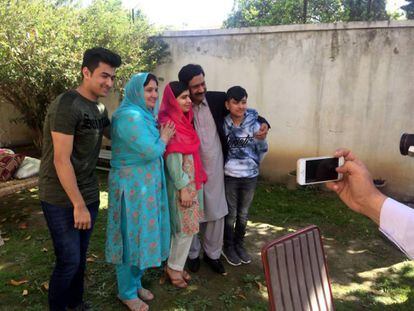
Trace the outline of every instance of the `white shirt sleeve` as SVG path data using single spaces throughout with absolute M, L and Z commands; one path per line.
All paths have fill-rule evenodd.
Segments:
M 414 259 L 414 209 L 407 206 L 388 197 L 384 202 L 381 210 L 380 219 L 380 231 L 383 233 L 405 253 L 410 259 Z

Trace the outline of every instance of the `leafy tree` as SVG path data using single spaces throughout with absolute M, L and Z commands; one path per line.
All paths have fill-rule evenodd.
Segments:
M 287 24 L 308 23 L 315 23 L 320 22 L 324 23 L 344 21 L 371 20 L 383 20 L 388 18 L 385 8 L 385 0 L 235 0 L 232 12 L 224 23 L 224 27 L 240 27 Z
M 83 53 L 87 48 L 102 46 L 115 51 L 122 56 L 123 64 L 117 73 L 118 81 L 126 80 L 133 72 L 151 70 L 168 54 L 166 44 L 156 38 L 156 31 L 139 11 L 132 19 L 129 11 L 123 9 L 120 0 L 95 0 L 88 8 L 82 8 L 77 1 L 47 0 L 2 0 L 0 4 L 0 19 L 2 23 L 0 30 L 0 96 L 3 101 L 14 106 L 22 115 L 21 121 L 27 124 L 35 133 L 35 145 L 40 146 L 44 119 L 48 104 L 60 93 L 78 84 L 81 78 L 80 69 Z M 117 83 L 118 89 L 122 83 Z
M 386 0 L 343 0 L 343 4 L 346 12 L 344 21 L 363 21 L 386 20 L 389 18 L 386 11 Z
M 404 2 L 409 2 L 401 7 L 401 9 L 405 11 L 407 19 L 414 19 L 414 0 L 407 0 Z

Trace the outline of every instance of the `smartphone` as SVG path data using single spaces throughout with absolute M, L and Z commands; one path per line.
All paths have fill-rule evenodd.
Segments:
M 314 157 L 312 158 L 302 158 L 297 161 L 297 183 L 301 185 L 307 185 L 320 183 L 324 183 L 330 181 L 336 181 L 342 179 L 342 174 L 335 171 L 336 167 L 343 165 L 344 161 L 343 157 L 338 158 L 334 157 Z

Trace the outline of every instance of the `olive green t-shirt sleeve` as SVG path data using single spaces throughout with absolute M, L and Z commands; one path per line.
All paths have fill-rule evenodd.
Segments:
M 49 117 L 50 119 L 50 130 L 52 131 L 74 136 L 77 124 L 80 120 L 76 110 L 74 108 L 74 101 L 72 97 L 66 95 L 57 100 L 55 107 L 55 109 L 51 109 Z

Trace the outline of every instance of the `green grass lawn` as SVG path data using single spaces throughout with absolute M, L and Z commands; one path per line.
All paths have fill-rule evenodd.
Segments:
M 247 245 L 253 256 L 253 263 L 239 267 L 225 266 L 229 273 L 225 277 L 214 274 L 203 264 L 198 274 L 192 274 L 193 280 L 187 290 L 178 290 L 168 284 L 158 284 L 162 272 L 158 269 L 149 270 L 144 277 L 144 284 L 154 292 L 156 299 L 149 304 L 152 310 L 267 310 L 267 295 L 260 258 L 260 248 L 266 242 L 287 233 L 310 224 L 317 224 L 322 232 L 336 307 L 337 310 L 414 310 L 414 265 L 409 261 L 379 233 L 376 226 L 367 219 L 350 211 L 331 193 L 316 190 L 302 189 L 291 191 L 280 185 L 260 182 L 251 211 L 247 240 Z M 37 190 L 31 190 L 2 198 L 0 202 L 0 227 L 5 243 L 0 249 L 0 310 L 47 310 L 47 284 L 54 262 L 53 249 L 38 201 Z M 97 310 L 123 310 L 123 306 L 116 300 L 116 280 L 113 266 L 105 263 L 104 258 L 107 195 L 106 190 L 106 174 L 100 173 L 101 185 L 101 209 L 91 242 L 86 283 L 86 299 L 91 301 Z M 27 282 L 17 286 L 10 284 L 11 280 Z

